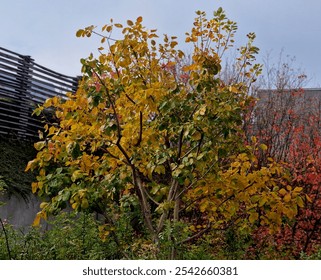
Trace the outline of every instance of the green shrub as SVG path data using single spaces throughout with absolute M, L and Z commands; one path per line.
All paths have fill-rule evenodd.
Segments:
M 99 237 L 97 226 L 97 222 L 92 215 L 86 214 L 81 214 L 77 216 L 72 213 L 62 213 L 49 222 L 49 231 L 42 228 L 34 228 L 30 227 L 27 231 L 16 230 L 10 224 L 5 224 L 5 229 L 8 237 L 8 241 L 10 249 L 10 254 L 12 259 L 39 259 L 43 260 L 74 259 L 116 259 L 120 258 L 117 246 L 111 239 L 103 243 Z M 6 246 L 6 237 L 3 230 L 0 233 L 0 259 L 8 259 L 9 255 Z
M 159 237 L 159 244 L 151 243 L 147 235 L 136 231 L 132 225 L 132 215 L 121 215 L 115 223 L 115 229 L 103 241 L 100 236 L 99 228 L 101 224 L 93 214 L 83 213 L 76 215 L 75 213 L 63 212 L 49 220 L 47 225 L 37 228 L 31 227 L 24 231 L 16 229 L 5 220 L 1 220 L 0 229 L 0 259 L 37 260 L 72 260 L 127 259 L 170 259 L 203 260 L 226 259 L 245 259 L 250 258 L 271 259 L 270 252 L 274 252 L 272 259 L 280 259 L 285 258 L 271 246 L 267 247 L 260 251 L 260 255 L 254 256 L 248 251 L 252 242 L 249 234 L 243 234 L 232 228 L 222 231 L 210 231 L 201 237 L 193 239 L 189 242 L 182 242 L 190 236 L 188 224 L 167 222 L 166 228 Z M 321 248 L 311 255 L 301 255 L 301 259 L 321 259 Z

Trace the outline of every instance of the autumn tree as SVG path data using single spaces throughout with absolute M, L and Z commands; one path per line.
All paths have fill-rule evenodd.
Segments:
M 186 34 L 185 42 L 193 46 L 190 63 L 184 63 L 185 54 L 177 48 L 178 44 L 177 38 L 166 35 L 160 40 L 155 30 L 149 30 L 142 26 L 142 18 L 138 17 L 135 22 L 128 20 L 126 26 L 110 21 L 99 33 L 93 25 L 77 32 L 78 37 L 100 36 L 102 45 L 97 58 L 92 55 L 82 61 L 83 79 L 76 93 L 70 93 L 64 98 L 55 97 L 47 101 L 34 112 L 38 114 L 49 108 L 53 108 L 58 122 L 45 124 L 45 132 L 34 146 L 38 151 L 37 157 L 29 163 L 26 169 L 38 170 L 37 181 L 32 184 L 32 191 L 45 199 L 35 220 L 35 225 L 39 224 L 40 219 L 56 213 L 69 204 L 76 211 L 96 211 L 104 217 L 100 230 L 102 239 L 113 238 L 123 252 L 127 245 L 119 232 L 120 221 L 124 221 L 128 230 L 132 229 L 147 242 L 153 242 L 156 252 L 164 239 L 170 246 L 169 258 L 174 258 L 176 249 L 184 243 L 191 242 L 213 229 L 224 230 L 232 224 L 249 231 L 255 224 L 265 224 L 273 231 L 281 225 L 283 216 L 291 218 L 297 213 L 299 190 L 292 191 L 289 199 L 283 199 L 284 192 L 288 193 L 289 180 L 281 165 L 272 160 L 259 168 L 253 151 L 260 149 L 266 149 L 266 145 L 257 145 L 254 137 L 249 145 L 244 144 L 243 118 L 252 99 L 247 93 L 249 84 L 260 73 L 261 67 L 255 63 L 255 56 L 259 49 L 252 44 L 256 36 L 250 32 L 247 45 L 241 48 L 237 62 L 238 79 L 234 83 L 226 84 L 219 78 L 222 57 L 227 49 L 233 46 L 233 39 L 237 28 L 236 23 L 227 18 L 221 7 L 211 19 L 207 19 L 205 12 L 198 11 L 191 32 Z M 122 39 L 112 39 L 113 29 L 119 29 L 123 35 Z

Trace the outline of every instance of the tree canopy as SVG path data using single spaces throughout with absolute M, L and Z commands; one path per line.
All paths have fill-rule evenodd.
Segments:
M 220 7 L 209 20 L 204 12 L 198 11 L 191 31 L 186 34 L 185 42 L 191 45 L 193 50 L 190 57 L 178 48 L 178 38 L 165 35 L 161 40 L 156 31 L 144 28 L 142 16 L 133 21 L 128 20 L 126 26 L 112 21 L 98 32 L 94 25 L 77 31 L 77 37 L 99 36 L 102 40 L 98 58 L 91 55 L 82 61 L 83 78 L 76 93 L 68 93 L 66 98 L 55 97 L 48 100 L 34 112 L 39 115 L 50 107 L 54 110 L 55 120 L 47 124 L 39 142 L 34 143 L 38 153 L 35 159 L 30 161 L 26 169 L 37 170 L 37 179 L 32 185 L 32 191 L 45 199 L 35 220 L 35 225 L 50 214 L 54 214 L 69 205 L 76 211 L 90 211 L 100 213 L 104 218 L 100 228 L 101 238 L 117 238 L 117 226 L 122 218 L 127 217 L 129 225 L 153 243 L 158 244 L 163 239 L 169 240 L 173 249 L 180 244 L 191 241 L 211 230 L 224 230 L 232 225 L 249 232 L 256 225 L 267 225 L 273 232 L 280 226 L 283 217 L 293 218 L 302 202 L 299 189 L 290 187 L 290 178 L 283 166 L 270 158 L 264 166 L 258 165 L 255 151 L 267 149 L 265 145 L 259 145 L 254 137 L 247 139 L 244 132 L 244 118 L 253 99 L 248 93 L 251 84 L 261 72 L 261 65 L 255 63 L 255 56 L 259 50 L 254 45 L 255 34 L 249 32 L 247 45 L 240 48 L 235 63 L 236 70 L 234 79 L 228 82 L 223 80 L 221 75 L 223 58 L 229 48 L 233 47 L 237 24 L 226 17 L 225 13 Z M 121 39 L 112 39 L 113 29 L 119 29 L 122 35 Z M 139 228 L 132 223 L 134 214 L 138 220 Z M 173 234 L 178 227 L 180 231 L 180 236 Z M 123 246 L 122 241 L 118 239 L 118 245 Z

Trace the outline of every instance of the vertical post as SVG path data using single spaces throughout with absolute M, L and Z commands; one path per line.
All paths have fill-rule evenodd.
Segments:
M 32 112 L 31 105 L 31 97 L 30 93 L 32 81 L 32 69 L 33 59 L 29 56 L 22 56 L 17 71 L 17 75 L 19 82 L 20 86 L 17 92 L 19 103 L 19 128 L 18 137 L 25 138 L 29 136 L 28 129 L 28 123 L 30 116 Z

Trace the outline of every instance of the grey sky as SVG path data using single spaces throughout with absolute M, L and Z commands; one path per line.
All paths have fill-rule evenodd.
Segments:
M 256 44 L 261 50 L 261 56 L 272 50 L 272 56 L 276 57 L 283 48 L 285 54 L 296 57 L 296 66 L 304 69 L 311 80 L 308 86 L 313 87 L 321 86 L 321 0 L 271 0 L 267 1 L 257 0 L 118 0 L 0 0 L 0 46 L 26 55 L 30 55 L 39 63 L 54 70 L 70 75 L 80 75 L 80 58 L 88 56 L 91 51 L 95 51 L 98 46 L 98 39 L 82 39 L 76 38 L 75 34 L 78 29 L 92 24 L 100 27 L 112 18 L 117 22 L 124 22 L 128 19 L 135 19 L 139 16 L 143 16 L 145 25 L 149 28 L 157 28 L 160 35 L 164 33 L 181 37 L 183 42 L 184 33 L 190 30 L 196 10 L 203 10 L 210 14 L 221 5 L 226 12 L 228 17 L 238 23 L 239 29 L 237 39 L 238 44 L 244 43 L 246 33 L 254 31 L 257 36 Z

